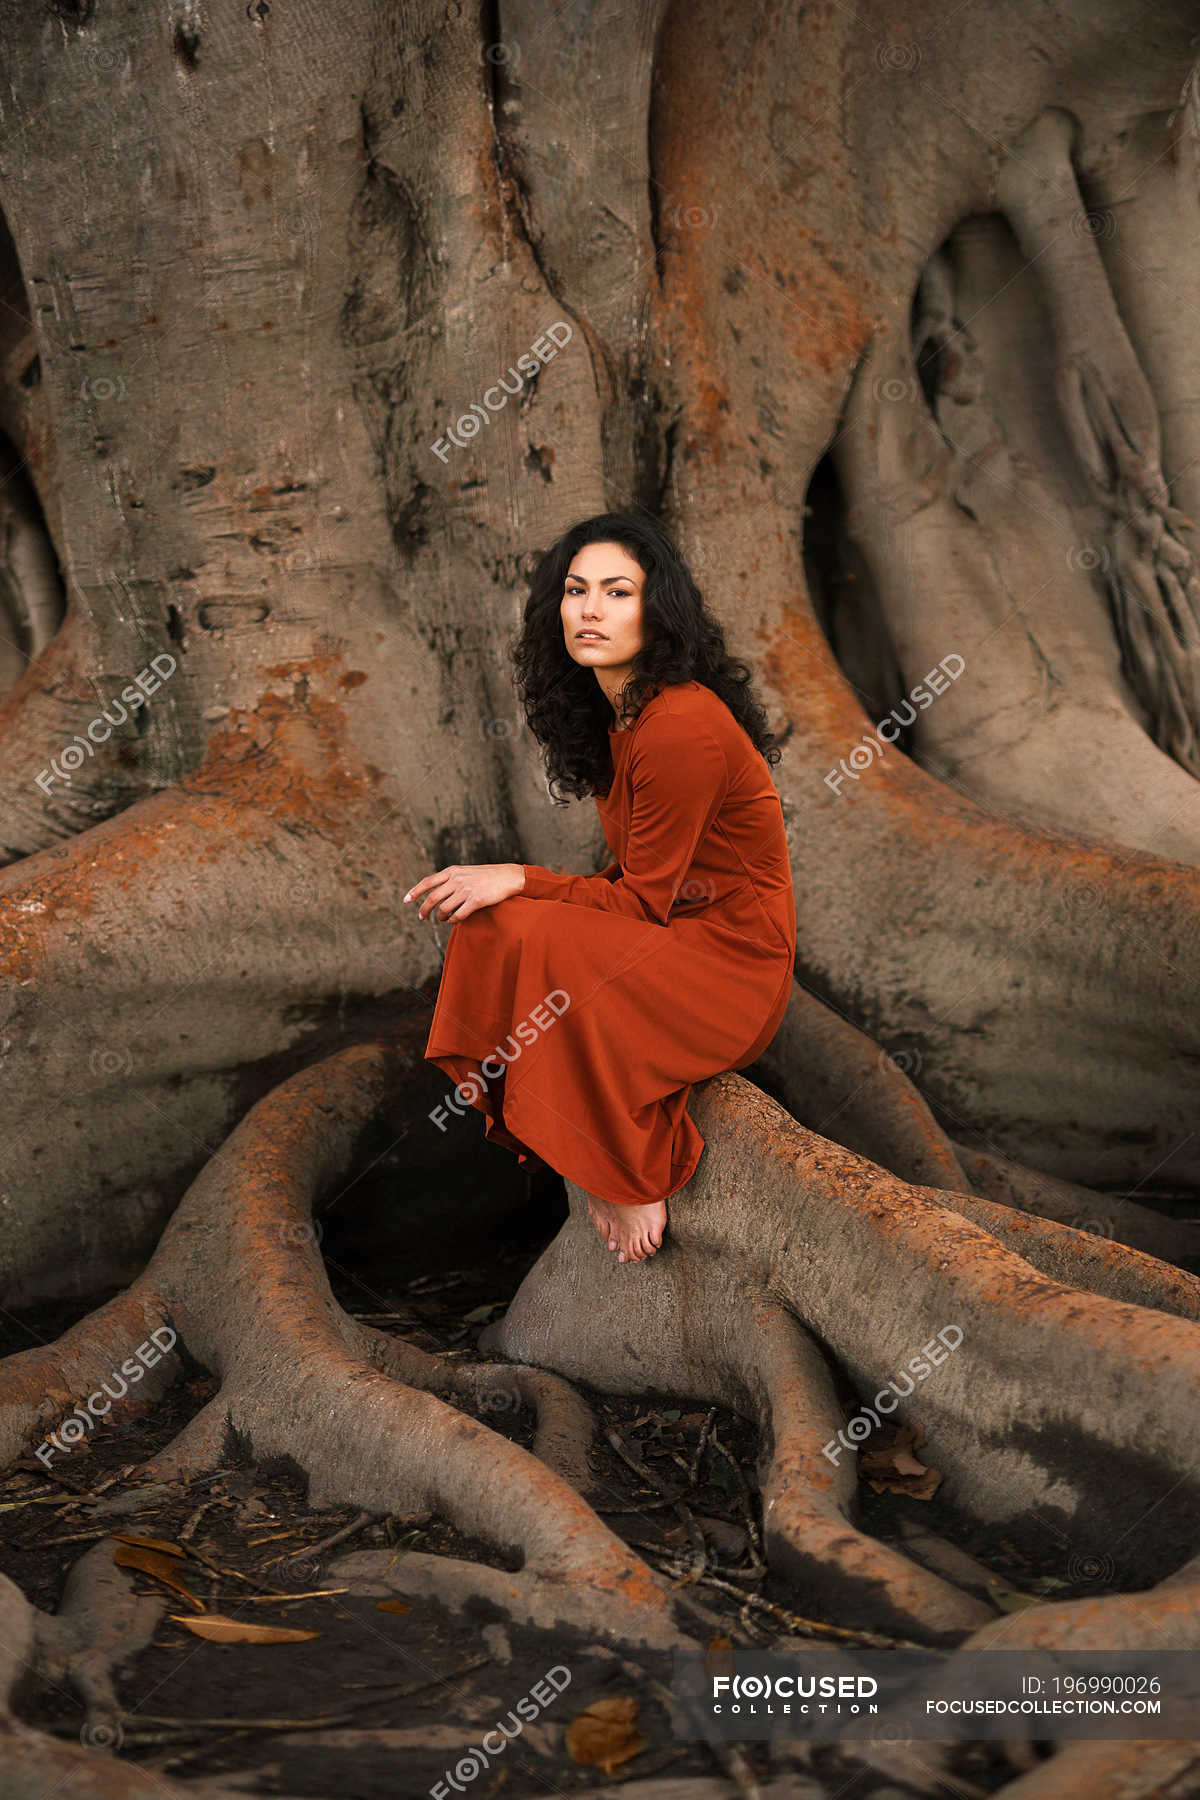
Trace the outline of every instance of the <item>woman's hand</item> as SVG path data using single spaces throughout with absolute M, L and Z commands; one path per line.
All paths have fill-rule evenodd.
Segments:
M 451 865 L 424 877 L 404 897 L 405 904 L 425 895 L 417 916 L 423 920 L 431 911 L 441 920 L 459 921 L 480 908 L 495 904 L 522 891 L 525 884 L 524 868 L 518 863 L 475 865 Z

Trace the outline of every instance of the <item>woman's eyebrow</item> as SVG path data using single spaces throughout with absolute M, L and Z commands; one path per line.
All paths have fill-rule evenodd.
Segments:
M 600 584 L 605 585 L 619 581 L 624 581 L 632 583 L 632 578 L 624 576 L 614 576 L 612 577 L 600 578 Z M 568 573 L 564 580 L 575 580 L 584 582 L 586 578 Z

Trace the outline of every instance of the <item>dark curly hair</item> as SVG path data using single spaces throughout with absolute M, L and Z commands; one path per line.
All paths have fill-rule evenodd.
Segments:
M 607 793 L 613 774 L 607 734 L 614 715 L 591 667 L 576 663 L 567 649 L 560 611 L 569 564 L 584 545 L 594 542 L 616 542 L 639 564 L 645 577 L 642 598 L 643 643 L 621 692 L 622 720 L 631 724 L 655 689 L 696 679 L 723 700 L 769 765 L 780 760 L 779 739 L 768 730 L 765 710 L 752 695 L 750 666 L 726 653 L 723 630 L 709 609 L 679 550 L 655 519 L 632 513 L 605 513 L 576 523 L 542 554 L 534 570 L 520 630 L 509 645 L 518 695 L 531 731 L 544 748 L 550 796 L 559 802 L 563 793 L 578 798 Z

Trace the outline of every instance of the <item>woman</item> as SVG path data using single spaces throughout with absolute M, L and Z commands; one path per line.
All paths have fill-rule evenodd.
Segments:
M 694 1174 L 705 1142 L 684 1107 L 693 1082 L 752 1062 L 776 1034 L 790 994 L 796 937 L 794 895 L 781 807 L 766 764 L 781 755 L 750 689 L 750 670 L 726 653 L 723 636 L 674 545 L 658 525 L 636 515 L 606 514 L 577 523 L 540 559 L 513 654 L 525 717 L 546 752 L 550 792 L 594 796 L 613 861 L 596 876 L 575 876 L 519 862 L 446 867 L 422 878 L 404 899 L 453 924 L 425 1055 L 459 1084 L 437 1122 L 471 1104 L 486 1115 L 485 1135 L 536 1167 L 548 1165 L 586 1190 L 595 1229 L 621 1262 L 641 1262 L 661 1245 L 667 1202 Z

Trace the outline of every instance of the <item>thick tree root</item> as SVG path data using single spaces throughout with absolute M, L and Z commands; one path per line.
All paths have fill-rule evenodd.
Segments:
M 86 830 L 162 785 L 151 777 L 137 726 L 137 715 L 106 693 L 94 675 L 98 660 L 91 622 L 73 611 L 0 701 L 0 864 L 11 863 Z M 131 744 L 143 755 L 141 769 L 128 757 Z
M 142 1269 L 178 1195 L 253 1104 L 287 1075 L 347 1041 L 346 1006 L 352 998 L 357 1035 L 412 1033 L 414 1096 L 429 1084 L 419 1056 L 429 1009 L 419 984 L 437 973 L 437 949 L 399 902 L 423 860 L 407 830 L 379 808 L 370 777 L 314 694 L 305 715 L 291 719 L 265 702 L 244 733 L 233 732 L 195 776 L 0 875 L 0 977 L 7 982 L 5 1038 L 22 1046 L 21 1067 L 6 1074 L 0 1150 L 0 1190 L 7 1198 L 0 1254 L 0 1302 L 27 1307 L 45 1294 L 87 1294 L 131 1280 Z M 86 929 L 88 977 L 80 980 L 80 929 Z
M 1174 1219 L 1123 1197 L 1106 1194 L 1060 1178 L 1029 1169 L 1002 1156 L 956 1143 L 954 1148 L 971 1190 L 979 1197 L 1078 1229 L 1104 1236 L 1166 1262 L 1177 1263 L 1200 1255 L 1200 1219 Z
M 92 1547 L 70 1572 L 58 1614 L 48 1615 L 32 1607 L 16 1587 L 0 1574 L 0 1782 L 6 1800 L 47 1800 L 48 1795 L 69 1793 L 73 1800 L 235 1800 L 235 1791 L 209 1782 L 180 1785 L 112 1755 L 121 1743 L 121 1716 L 113 1685 L 114 1672 L 147 1645 L 168 1602 L 134 1594 L 130 1574 L 113 1563 L 114 1540 L 104 1539 Z M 13 1708 L 42 1681 L 69 1683 L 86 1705 L 78 1746 L 34 1729 L 15 1716 Z
M 1190 1555 L 1199 1475 L 1190 1420 L 1200 1341 L 1193 1321 L 1150 1308 L 1192 1293 L 1191 1279 L 1119 1246 L 1049 1226 L 1057 1255 L 1080 1246 L 1080 1274 L 1073 1287 L 1049 1278 L 962 1212 L 983 1203 L 906 1185 L 791 1121 L 776 1104 L 733 1074 L 695 1087 L 689 1107 L 709 1146 L 690 1185 L 671 1203 L 665 1246 L 648 1264 L 617 1266 L 589 1236 L 584 1195 L 570 1187 L 571 1219 L 525 1280 L 504 1320 L 484 1334 L 482 1345 L 613 1392 L 678 1391 L 735 1404 L 745 1365 L 738 1344 L 719 1340 L 721 1313 L 710 1323 L 714 1286 L 723 1282 L 738 1293 L 738 1332 L 772 1300 L 806 1328 L 841 1365 L 874 1417 L 920 1421 L 927 1431 L 922 1459 L 944 1473 L 943 1494 L 968 1517 L 1000 1525 L 1044 1552 L 1047 1519 L 1076 1557 L 1103 1556 L 1119 1541 L 1121 1584 L 1147 1586 Z M 997 1207 L 988 1220 L 1008 1230 L 1021 1216 Z M 908 1373 L 929 1345 L 939 1366 Z M 1154 1598 L 1135 1594 L 1128 1603 L 1154 1617 Z M 1152 1508 L 1154 1538 L 1135 1529 Z M 1121 1285 L 1121 1301 L 1092 1290 Z M 1083 1268 L 1082 1248 L 1103 1253 Z M 1037 1224 L 1019 1239 L 1028 1251 Z M 940 1343 L 962 1341 L 943 1358 Z
M 835 1608 L 839 1622 L 899 1631 L 924 1641 L 945 1641 L 991 1616 L 989 1607 L 853 1527 L 847 1518 L 856 1486 L 853 1459 L 841 1457 L 836 1465 L 822 1454 L 843 1423 L 827 1364 L 818 1347 L 784 1310 L 765 1297 L 750 1309 L 739 1287 L 730 1292 L 719 1263 L 707 1268 L 707 1291 L 692 1290 L 687 1296 L 716 1334 L 693 1348 L 713 1366 L 728 1366 L 746 1397 L 757 1394 L 756 1412 L 769 1453 L 759 1478 L 767 1559 L 806 1593 Z M 674 1281 L 664 1283 L 664 1303 L 680 1298 Z
M 1052 1606 L 998 1622 L 960 1567 L 870 1539 L 853 1523 L 856 1428 L 843 1419 L 823 1345 L 878 1415 L 920 1419 L 928 1432 L 923 1454 L 963 1512 L 1034 1530 L 1039 1507 L 1056 1507 L 1078 1551 L 1128 1532 L 1152 1504 L 1162 1544 L 1180 1541 L 1196 1494 L 1188 1399 L 1200 1333 L 1162 1308 L 1196 1306 L 1194 1279 L 1124 1247 L 961 1194 L 910 1186 L 800 1126 L 736 1074 L 696 1087 L 691 1107 L 708 1145 L 695 1179 L 672 1203 L 664 1248 L 647 1265 L 619 1266 L 597 1241 L 581 1190 L 570 1187 L 571 1217 L 480 1346 L 541 1367 L 456 1366 L 352 1322 L 332 1301 L 313 1237 L 312 1205 L 349 1166 L 368 1126 L 393 1119 L 403 1058 L 393 1045 L 356 1046 L 294 1077 L 257 1104 L 187 1194 L 140 1281 L 57 1343 L 8 1359 L 0 1447 L 9 1456 L 52 1425 L 66 1399 L 85 1396 L 150 1331 L 169 1324 L 192 1357 L 221 1376 L 221 1390 L 143 1472 L 163 1479 L 213 1466 L 233 1439 L 260 1459 L 287 1458 L 308 1473 L 311 1502 L 419 1517 L 435 1513 L 525 1559 L 517 1572 L 422 1556 L 341 1556 L 336 1573 L 357 1591 L 416 1593 L 558 1631 L 662 1648 L 688 1640 L 673 1620 L 671 1591 L 601 1524 L 585 1501 L 591 1413 L 556 1373 L 616 1393 L 663 1391 L 730 1406 L 759 1424 L 764 1546 L 768 1562 L 840 1620 L 908 1641 L 957 1644 L 1084 1641 L 1154 1645 L 1196 1637 L 1196 1573 L 1191 1565 L 1145 1591 Z M 561 1474 L 438 1397 L 450 1393 L 537 1409 L 540 1446 Z M 940 1330 L 942 1351 L 917 1383 L 896 1379 Z M 1088 1367 L 1088 1386 L 1068 1420 L 1061 1417 L 1076 1363 Z M 1035 1256 L 1076 1270 L 1070 1288 L 1036 1270 Z M 1146 1578 L 1145 1544 L 1128 1540 L 1131 1579 Z M 174 1350 L 146 1379 L 162 1383 L 178 1360 Z M 1012 1417 L 1025 1415 L 1031 1429 L 1014 1451 Z M 1060 1416 L 1046 1421 L 1046 1395 L 1055 1396 Z
M 1175 1220 L 1128 1201 L 1028 1168 L 1007 1158 L 957 1143 L 942 1129 L 919 1091 L 911 1058 L 894 1058 L 797 983 L 779 1032 L 755 1068 L 798 1123 L 847 1147 L 912 1184 L 972 1195 L 1105 1237 L 1171 1263 L 1200 1253 L 1200 1221 Z
M 1039 1270 L 1066 1285 L 1191 1319 L 1200 1319 L 1200 1279 L 1145 1254 L 1097 1235 L 1023 1213 L 1015 1208 L 972 1197 L 957 1195 L 943 1199 L 944 1206 L 979 1225 Z
M 406 1386 L 382 1370 L 381 1335 L 350 1321 L 331 1296 L 311 1224 L 312 1201 L 345 1170 L 364 1131 L 394 1104 L 403 1064 L 397 1049 L 380 1044 L 350 1049 L 295 1076 L 254 1107 L 185 1196 L 144 1273 L 121 1300 L 70 1330 L 59 1343 L 8 1359 L 1 1445 L 10 1455 L 46 1418 L 45 1392 L 85 1394 L 111 1372 L 119 1328 L 133 1324 L 137 1342 L 153 1323 L 171 1325 L 192 1357 L 221 1376 L 221 1389 L 143 1472 L 167 1480 L 216 1466 L 231 1441 L 240 1441 L 259 1461 L 285 1457 L 308 1474 L 310 1503 L 421 1517 L 435 1511 L 464 1531 L 524 1555 L 517 1575 L 465 1566 L 461 1580 L 526 1598 L 526 1616 L 625 1643 L 664 1647 L 680 1641 L 667 1588 L 601 1522 L 575 1489 L 528 1452 L 432 1394 L 435 1359 L 393 1349 L 391 1364 L 417 1373 L 422 1387 Z M 549 1376 L 520 1382 L 521 1395 L 544 1409 L 543 1440 L 579 1475 L 579 1444 L 587 1423 L 560 1384 Z M 447 1367 L 445 1390 L 484 1392 L 488 1377 Z M 512 1372 L 496 1370 L 490 1388 L 515 1392 Z
M 1061 107 L 1051 105 L 1021 134 L 997 176 L 996 196 L 1026 257 L 1036 266 L 1045 290 L 1055 337 L 1057 391 L 1063 418 L 1082 470 L 1110 514 L 1110 597 L 1127 676 L 1150 716 L 1156 741 L 1194 775 L 1200 776 L 1200 579 L 1192 553 L 1177 531 L 1194 524 L 1172 505 L 1160 463 L 1160 424 L 1155 399 L 1121 321 L 1094 235 L 1071 227 L 1086 214 L 1070 154 L 1079 123 Z
M 757 1065 L 794 1119 L 915 1184 L 970 1193 L 970 1185 L 957 1159 L 956 1149 L 936 1121 L 905 1067 L 863 1032 L 797 982 L 777 1034 Z
M 384 1373 L 412 1388 L 433 1390 L 475 1400 L 486 1410 L 499 1414 L 524 1407 L 535 1412 L 536 1422 L 532 1454 L 591 1503 L 598 1495 L 597 1485 L 588 1465 L 588 1453 L 597 1430 L 595 1415 L 579 1393 L 561 1378 L 542 1370 L 490 1364 L 463 1364 L 439 1357 L 383 1332 L 369 1330 L 367 1347 L 373 1362 Z

